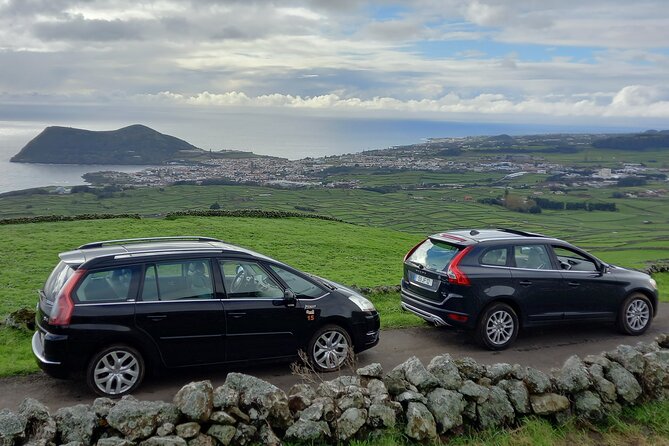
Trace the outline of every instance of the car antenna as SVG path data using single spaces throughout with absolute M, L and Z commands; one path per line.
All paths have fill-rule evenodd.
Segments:
M 472 236 L 475 236 L 479 234 L 479 231 L 477 230 L 471 230 L 469 234 Z

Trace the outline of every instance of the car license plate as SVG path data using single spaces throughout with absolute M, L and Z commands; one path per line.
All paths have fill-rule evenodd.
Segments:
M 414 275 L 414 281 L 421 284 L 428 286 L 432 286 L 433 284 L 433 279 L 421 275 L 415 274 Z

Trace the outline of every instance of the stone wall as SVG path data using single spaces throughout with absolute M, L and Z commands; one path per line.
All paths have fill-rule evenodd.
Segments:
M 442 435 L 456 435 L 465 425 L 482 429 L 509 426 L 532 414 L 559 422 L 573 416 L 594 421 L 621 410 L 623 406 L 669 397 L 669 335 L 661 335 L 654 343 L 619 347 L 612 351 L 582 358 L 571 356 L 561 368 L 547 374 L 533 368 L 507 364 L 482 365 L 470 358 L 454 359 L 448 354 L 434 357 L 426 367 L 415 356 L 385 374 L 378 363 L 358 369 L 355 376 L 341 376 L 317 385 L 297 384 L 287 394 L 271 384 L 251 376 L 229 372 L 224 385 L 214 389 L 209 381 L 190 383 L 179 390 L 171 403 L 139 401 L 130 395 L 116 401 L 105 398 L 97 398 L 93 404 L 63 408 L 52 414 L 44 405 L 33 399 L 25 399 L 16 413 L 5 409 L 0 411 L 0 446 L 30 445 L 109 446 L 201 446 L 266 444 L 275 445 L 283 441 L 335 443 L 376 434 L 388 429 L 398 430 L 417 441 L 433 440 Z

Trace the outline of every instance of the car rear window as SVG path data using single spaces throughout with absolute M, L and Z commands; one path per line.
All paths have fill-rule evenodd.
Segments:
M 445 271 L 452 258 L 462 249 L 457 246 L 441 241 L 428 239 L 416 249 L 406 261 L 423 266 L 424 268 L 439 271 Z
M 64 262 L 60 261 L 50 275 L 45 283 L 43 290 L 45 298 L 49 301 L 54 301 L 58 294 L 60 292 L 64 285 L 74 272 L 72 268 Z

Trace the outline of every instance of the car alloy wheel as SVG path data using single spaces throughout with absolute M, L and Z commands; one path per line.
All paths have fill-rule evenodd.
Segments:
M 143 378 L 144 374 L 144 363 L 142 357 L 135 349 L 125 346 L 115 346 L 104 350 L 97 354 L 90 363 L 87 375 L 89 386 L 98 394 L 114 398 L 130 393 L 139 385 Z
M 632 329 L 636 330 L 640 330 L 644 328 L 648 322 L 650 318 L 650 311 L 647 304 L 644 300 L 638 299 L 632 301 L 628 306 L 626 313 L 626 317 L 627 323 Z
M 498 302 L 492 304 L 483 312 L 476 329 L 475 336 L 479 344 L 485 348 L 492 350 L 501 350 L 507 348 L 515 339 L 519 330 L 519 322 L 515 310 L 509 305 L 502 302 Z
M 314 367 L 319 371 L 329 371 L 338 370 L 345 362 L 349 354 L 351 347 L 350 337 L 344 329 L 335 325 L 328 325 L 323 327 L 315 333 L 309 346 L 310 358 Z
M 509 341 L 513 335 L 514 329 L 514 323 L 513 319 L 509 313 L 503 310 L 499 310 L 492 314 L 488 319 L 486 325 L 486 334 L 491 343 L 498 345 L 502 345 Z
M 623 303 L 618 318 L 618 324 L 621 331 L 626 334 L 635 335 L 644 333 L 650 325 L 652 317 L 652 307 L 648 298 L 644 294 L 636 293 L 629 296 Z

